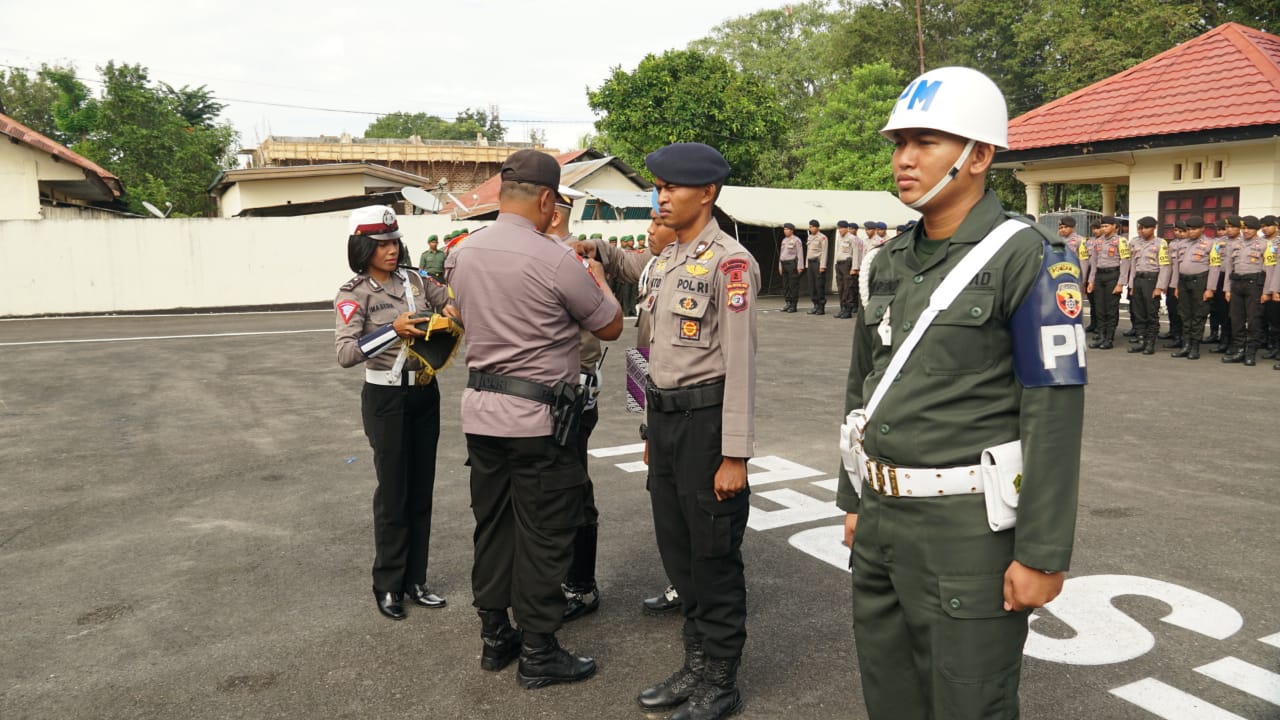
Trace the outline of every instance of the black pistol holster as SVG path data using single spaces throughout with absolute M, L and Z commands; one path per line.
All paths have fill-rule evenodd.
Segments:
M 552 436 L 558 445 L 565 446 L 576 434 L 588 397 L 587 388 L 583 385 L 562 380 L 551 386 L 511 376 L 489 374 L 471 368 L 466 386 L 473 389 L 510 395 L 546 404 L 551 408 L 553 423 Z

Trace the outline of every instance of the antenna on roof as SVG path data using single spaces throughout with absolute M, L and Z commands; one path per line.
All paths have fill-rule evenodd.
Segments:
M 166 209 L 163 213 L 153 204 L 145 200 L 141 203 L 145 209 L 155 217 L 165 219 L 172 210 L 173 206 L 172 202 L 166 202 Z

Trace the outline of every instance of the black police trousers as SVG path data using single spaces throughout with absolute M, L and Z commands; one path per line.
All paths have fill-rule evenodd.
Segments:
M 1155 340 L 1159 332 L 1159 298 L 1153 297 L 1153 293 L 1156 289 L 1158 277 L 1158 273 L 1141 272 L 1136 274 L 1129 301 L 1130 305 L 1132 322 L 1138 337 L 1149 340 Z
M 559 447 L 551 436 L 531 437 L 500 437 L 466 434 L 471 473 L 470 484 L 472 510 L 476 521 L 472 577 L 473 605 L 480 610 L 502 610 L 511 606 L 515 620 L 526 633 L 553 634 L 561 627 L 566 602 L 561 586 L 570 568 L 573 538 L 582 524 L 586 477 L 572 444 Z
M 858 290 L 858 279 L 856 275 L 851 275 L 852 267 L 852 259 L 839 261 L 835 264 L 836 270 L 836 279 L 840 302 L 842 309 L 853 311 L 857 310 L 859 297 Z
M 1119 321 L 1119 310 L 1120 296 L 1113 293 L 1119 278 L 1119 267 L 1115 268 L 1099 268 L 1095 274 L 1095 308 L 1094 315 L 1097 331 L 1102 339 L 1114 338 Z
M 721 452 L 722 409 L 720 405 L 688 411 L 662 412 L 650 407 L 648 413 L 649 468 L 647 486 L 650 494 L 658 546 L 666 573 L 680 595 L 685 622 L 684 635 L 701 639 L 707 656 L 718 658 L 740 658 L 746 637 L 746 594 L 741 546 L 749 513 L 749 489 L 721 503 L 714 495 L 714 478 L 723 458 Z
M 372 570 L 373 589 L 383 592 L 401 592 L 413 584 L 424 584 L 427 569 L 437 446 L 440 426 L 439 412 L 440 398 L 438 385 L 434 382 L 425 386 L 391 387 L 365 383 L 362 392 L 362 417 L 365 434 L 373 450 L 377 484 L 373 499 L 375 558 Z
M 1231 296 L 1230 301 L 1230 314 L 1232 333 L 1232 341 L 1239 349 L 1255 350 L 1260 347 L 1262 339 L 1261 327 L 1262 323 L 1262 307 L 1260 303 L 1264 278 L 1262 272 L 1250 275 L 1245 275 L 1229 280 Z
M 825 306 L 827 290 L 826 271 L 821 269 L 821 262 L 817 259 L 812 259 L 808 261 L 808 269 L 811 300 L 815 307 L 821 308 Z
M 597 424 L 599 415 L 597 406 L 583 412 L 574 441 L 574 451 L 586 475 L 583 522 L 574 537 L 571 566 L 566 579 L 566 585 L 580 591 L 589 590 L 595 583 L 595 570 L 598 541 L 598 510 L 594 501 L 594 491 L 588 468 L 588 454 L 589 440 L 593 430 Z
M 1207 284 L 1207 271 L 1196 274 L 1179 276 L 1178 305 L 1182 321 L 1182 329 L 1187 339 L 1198 341 L 1203 337 L 1204 323 L 1209 311 L 1209 303 L 1202 298 Z
M 791 304 L 795 304 L 798 300 L 800 283 L 798 265 L 796 260 L 786 260 L 781 262 L 784 300 Z

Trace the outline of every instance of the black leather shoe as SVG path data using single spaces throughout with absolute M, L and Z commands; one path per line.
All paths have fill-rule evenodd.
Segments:
M 1170 332 L 1163 332 L 1158 335 L 1157 338 L 1163 340 L 1167 340 L 1172 338 L 1173 334 Z
M 1156 351 L 1156 339 L 1148 339 L 1143 345 L 1142 350 L 1142 354 L 1147 355 L 1154 355 Z
M 403 593 L 387 592 L 381 592 L 375 589 L 373 592 L 380 613 L 386 617 L 395 620 L 402 620 L 406 618 L 406 614 L 403 605 Z
M 1200 343 L 1193 341 L 1189 345 L 1189 352 L 1186 358 L 1192 360 L 1199 360 L 1201 356 L 1200 353 Z
M 1097 349 L 1104 350 L 1114 349 L 1114 343 L 1112 339 L 1106 339 L 1101 342 L 1097 347 Z
M 596 673 L 597 667 L 593 659 L 575 656 L 561 648 L 554 635 L 544 635 L 526 632 L 522 645 L 517 673 L 517 683 L 525 689 L 535 689 L 554 684 L 577 682 L 589 678 Z
M 1242 349 L 1230 354 L 1224 355 L 1221 359 L 1222 363 L 1232 364 L 1245 362 L 1245 351 Z
M 812 315 L 818 314 L 819 310 L 815 305 L 812 309 L 806 313 Z
M 596 611 L 599 606 L 599 594 L 597 585 L 593 584 L 589 589 L 581 590 L 562 584 L 562 589 L 566 598 L 566 608 L 563 615 L 563 620 L 567 622 L 578 618 Z
M 1260 354 L 1264 359 L 1275 359 L 1280 358 L 1280 348 L 1273 348 L 1265 351 Z
M 1186 358 L 1190 355 L 1192 343 L 1188 342 L 1178 351 L 1170 354 L 1171 358 Z
M 656 597 L 646 598 L 643 602 L 643 608 L 645 613 L 655 615 L 671 613 L 680 609 L 681 605 L 680 597 L 673 585 L 668 585 L 665 590 Z
M 522 633 L 510 625 L 507 610 L 502 610 L 477 610 L 482 622 L 482 641 L 484 646 L 482 651 L 481 666 L 483 670 L 495 672 L 503 669 L 521 655 Z
M 1183 346 L 1184 344 L 1183 338 L 1178 336 L 1174 336 L 1170 341 L 1164 344 L 1164 348 L 1178 348 Z
M 1254 351 L 1249 351 L 1244 354 L 1243 361 L 1243 365 L 1250 367 L 1256 366 L 1256 357 Z
M 816 315 L 825 315 L 825 311 L 823 307 L 818 307 L 814 313 Z
M 1130 345 L 1126 352 L 1131 354 L 1143 352 L 1145 349 L 1146 344 L 1143 338 L 1137 337 L 1129 341 Z
M 421 584 L 412 584 L 405 592 L 411 601 L 418 605 L 423 607 L 436 609 L 445 607 L 447 603 L 445 599 L 435 594 L 430 592 L 426 586 Z
M 1212 344 L 1220 342 L 1220 336 L 1218 332 L 1213 332 L 1207 337 L 1203 339 L 1203 342 Z
M 1277 363 L 1273 365 L 1273 369 L 1279 371 L 1280 371 L 1280 363 Z
M 1131 328 L 1122 334 L 1126 337 L 1133 337 L 1137 335 L 1137 332 L 1135 328 Z
M 1230 346 L 1219 343 L 1219 344 L 1212 348 L 1210 348 L 1210 353 L 1218 354 L 1222 354 L 1227 352 L 1230 350 Z

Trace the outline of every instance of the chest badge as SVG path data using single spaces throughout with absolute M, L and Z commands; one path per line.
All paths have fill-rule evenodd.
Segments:
M 685 270 L 688 274 L 696 277 L 700 277 L 706 275 L 710 272 L 708 268 L 700 265 L 693 264 L 685 265 Z
M 701 323 L 697 320 L 686 319 L 680 322 L 680 334 L 683 339 L 696 341 L 700 339 Z
M 679 302 L 679 306 L 686 311 L 691 311 L 696 309 L 699 305 L 696 299 L 692 297 L 684 297 Z

